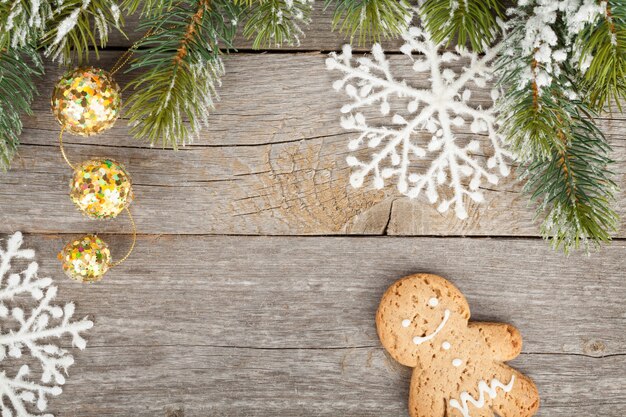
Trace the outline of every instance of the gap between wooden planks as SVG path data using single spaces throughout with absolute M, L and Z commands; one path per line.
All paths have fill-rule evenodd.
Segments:
M 349 234 L 390 235 L 538 236 L 538 226 L 533 220 L 534 210 L 512 175 L 495 186 L 484 185 L 485 204 L 469 204 L 470 219 L 459 221 L 451 211 L 441 215 L 423 196 L 413 201 L 400 197 L 392 184 L 380 192 L 369 186 L 354 190 L 348 184 L 350 169 L 345 162 L 347 143 L 354 135 L 339 126 L 339 109 L 346 99 L 330 86 L 336 75 L 325 70 L 323 53 L 308 54 L 234 54 L 226 58 L 227 73 L 220 91 L 222 100 L 210 118 L 210 125 L 193 144 L 177 152 L 168 149 L 152 148 L 131 138 L 126 121 L 121 119 L 112 130 L 98 136 L 83 138 L 65 135 L 69 157 L 76 161 L 96 156 L 109 157 L 124 163 L 133 177 L 137 198 L 132 207 L 140 232 L 150 234 L 337 235 Z M 76 211 L 67 197 L 70 172 L 61 159 L 57 142 L 58 126 L 50 113 L 48 94 L 61 71 L 53 65 L 47 65 L 48 73 L 41 83 L 41 95 L 34 104 L 35 116 L 26 118 L 19 153 L 11 170 L 0 178 L 0 233 L 19 229 L 25 232 L 76 233 L 93 229 L 95 225 Z M 599 124 L 614 146 L 616 179 L 623 191 L 626 187 L 626 119 L 617 115 L 612 119 L 602 119 Z M 618 237 L 626 237 L 626 196 L 622 190 L 615 206 L 622 216 Z M 123 219 L 115 222 L 98 223 L 97 230 L 120 233 L 128 230 Z M 121 52 L 102 52 L 99 65 L 109 68 Z M 399 67 L 418 84 L 428 84 L 426 77 L 416 77 L 407 65 Z M 477 90 L 473 96 L 477 103 L 487 100 L 487 90 Z M 128 76 L 120 74 L 119 81 L 123 86 L 128 80 Z M 385 119 L 373 113 L 373 120 L 384 123 Z M 398 56 L 392 60 L 402 62 L 404 57 Z
M 60 299 L 77 301 L 77 314 L 89 314 L 96 322 L 86 351 L 77 354 L 63 395 L 50 400 L 52 413 L 62 416 L 314 416 L 406 416 L 409 371 L 388 358 L 378 344 L 373 319 L 380 295 L 390 283 L 406 274 L 421 271 L 438 273 L 453 280 L 468 296 L 475 320 L 508 321 L 520 327 L 526 341 L 523 353 L 513 364 L 533 377 L 541 390 L 543 404 L 539 416 L 599 415 L 621 417 L 626 409 L 624 386 L 626 309 L 623 279 L 625 242 L 620 240 L 592 257 L 564 257 L 551 251 L 538 237 L 537 226 L 518 185 L 507 180 L 485 192 L 486 204 L 473 208 L 469 222 L 460 222 L 451 214 L 442 216 L 423 200 L 410 202 L 398 197 L 393 187 L 385 192 L 349 189 L 346 144 L 354 135 L 339 128 L 339 109 L 346 99 L 330 87 L 337 74 L 325 70 L 325 54 L 295 52 L 338 50 L 344 42 L 341 36 L 330 32 L 330 15 L 317 3 L 313 21 L 301 46 L 263 54 L 233 53 L 225 57 L 228 72 L 210 126 L 195 143 L 179 152 L 148 147 L 130 138 L 124 119 L 104 135 L 87 139 L 65 136 L 73 160 L 104 155 L 124 162 L 134 178 L 137 198 L 133 208 L 141 233 L 137 250 L 126 264 L 112 271 L 101 285 L 81 286 L 62 277 L 55 255 L 70 235 L 92 231 L 128 232 L 124 217 L 112 222 L 90 222 L 77 212 L 67 198 L 69 175 L 56 146 L 58 127 L 49 112 L 48 94 L 61 71 L 49 64 L 33 118 L 27 118 L 19 158 L 10 172 L 0 176 L 0 233 L 27 230 L 27 245 L 37 249 L 43 275 L 53 276 L 60 287 Z M 619 184 L 625 189 L 625 117 L 617 114 L 600 122 L 614 146 Z M 120 254 L 128 243 L 128 236 L 104 236 Z M 110 67 L 122 51 L 104 51 L 99 66 Z M 133 42 L 113 35 L 109 46 L 123 48 Z M 623 216 L 625 197 L 621 193 L 617 206 Z M 385 49 L 396 51 L 401 42 L 389 42 Z M 376 234 L 395 235 L 393 239 L 360 236 Z M 460 239 L 450 235 L 487 237 L 482 239 Z M 251 43 L 241 41 L 236 47 L 246 50 Z M 301 234 L 335 237 L 285 237 Z M 626 237 L 624 219 L 618 236 Z M 418 238 L 405 238 L 400 235 L 424 235 Z M 131 32 L 137 21 L 129 18 Z M 120 74 L 121 85 L 129 79 Z

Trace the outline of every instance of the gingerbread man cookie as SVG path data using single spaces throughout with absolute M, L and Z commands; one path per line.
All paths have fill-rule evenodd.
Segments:
M 503 363 L 518 357 L 522 346 L 521 334 L 512 326 L 504 323 L 468 322 L 470 317 L 469 305 L 459 290 L 442 277 L 428 274 L 418 274 L 406 277 L 396 282 L 385 292 L 378 309 L 376 319 L 378 334 L 383 345 L 393 358 L 404 365 L 414 368 L 411 381 L 409 400 L 409 413 L 411 417 L 494 417 L 529 417 L 535 414 L 539 406 L 539 396 L 536 386 L 529 378 Z

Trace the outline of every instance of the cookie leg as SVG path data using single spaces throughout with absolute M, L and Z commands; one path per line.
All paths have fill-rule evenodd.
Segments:
M 435 384 L 431 376 L 416 368 L 413 372 L 411 382 L 408 406 L 410 417 L 446 417 L 446 405 L 441 393 L 441 387 Z
M 515 379 L 511 390 L 507 393 L 499 392 L 497 396 L 491 401 L 491 408 L 495 414 L 501 417 L 531 417 L 536 413 L 539 407 L 539 395 L 536 387 L 532 380 L 521 373 L 503 365 L 503 374 L 513 375 Z

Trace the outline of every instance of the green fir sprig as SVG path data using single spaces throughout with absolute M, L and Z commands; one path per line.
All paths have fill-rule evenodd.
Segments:
M 454 42 L 458 45 L 469 45 L 473 51 L 481 52 L 492 43 L 502 31 L 497 19 L 504 18 L 504 5 L 498 0 L 456 0 L 452 1 L 432 0 L 426 0 L 418 10 L 426 28 L 430 33 L 434 41 L 438 43 L 446 41 L 448 45 Z
M 547 158 L 536 159 L 527 165 L 523 177 L 528 179 L 525 188 L 531 194 L 531 198 L 539 202 L 538 214 L 546 215 L 540 230 L 545 237 L 551 239 L 554 249 L 561 249 L 566 253 L 578 249 L 593 249 L 611 240 L 611 233 L 617 229 L 618 217 L 612 206 L 615 201 L 615 192 L 617 187 L 608 168 L 612 161 L 609 156 L 611 149 L 607 143 L 604 136 L 587 114 L 581 114 L 578 110 L 584 108 L 583 103 L 578 102 L 578 108 L 569 121 L 565 121 L 556 127 L 555 136 L 564 143 L 562 147 L 554 148 L 551 155 Z
M 79 64 L 88 60 L 90 51 L 93 50 L 98 59 L 98 50 L 106 46 L 109 33 L 113 29 L 121 31 L 124 21 L 120 8 L 114 0 L 65 0 L 55 7 L 51 17 L 46 24 L 46 30 L 44 35 L 40 40 L 40 46 L 48 56 L 63 63 L 75 62 Z
M 208 115 L 213 109 L 217 94 L 216 89 L 224 72 L 219 45 L 231 46 L 236 29 L 235 24 L 242 10 L 229 0 L 202 0 L 198 1 L 180 1 L 161 14 L 144 20 L 139 26 L 139 31 L 150 31 L 150 35 L 139 42 L 139 49 L 129 71 L 136 75 L 127 88 L 131 93 L 126 106 L 126 113 L 130 121 L 132 134 L 136 137 L 148 141 L 151 145 L 172 146 L 175 150 L 178 146 L 191 142 L 208 120 Z
M 243 35 L 248 39 L 254 38 L 253 48 L 258 48 L 287 45 L 291 46 L 300 44 L 300 38 L 305 36 L 301 26 L 309 23 L 313 4 L 313 0 L 233 0 L 237 4 L 246 6 L 245 10 Z
M 370 40 L 379 41 L 383 38 L 391 38 L 400 36 L 407 28 L 413 14 L 411 4 L 406 0 L 326 0 L 325 4 L 327 8 L 334 4 L 335 8 L 332 23 L 334 28 L 349 37 L 351 42 L 356 40 L 360 45 Z
M 498 104 L 501 116 L 500 129 L 507 138 L 507 143 L 520 159 L 526 161 L 538 159 L 542 160 L 550 157 L 554 149 L 562 150 L 565 146 L 564 142 L 559 139 L 555 133 L 555 127 L 570 119 L 569 113 L 573 105 L 570 100 L 562 95 L 541 94 L 535 82 L 531 81 L 525 88 L 518 88 L 517 84 L 521 77 L 520 73 L 525 71 L 524 63 L 512 62 L 521 60 L 518 55 L 509 56 L 505 55 L 501 58 L 499 63 L 501 70 L 499 76 L 499 82 L 505 92 Z M 537 63 L 531 60 L 527 65 L 531 67 L 537 67 Z
M 497 74 L 504 94 L 497 104 L 500 114 L 501 130 L 521 162 L 520 178 L 527 180 L 524 189 L 537 204 L 537 217 L 544 217 L 541 228 L 542 235 L 552 241 L 553 247 L 566 253 L 578 249 L 591 250 L 610 240 L 618 225 L 618 217 L 613 208 L 617 187 L 612 178 L 610 153 L 611 149 L 603 134 L 595 124 L 594 119 L 598 114 L 597 106 L 589 105 L 590 90 L 588 84 L 575 82 L 580 78 L 580 66 L 570 58 L 578 52 L 561 14 L 556 21 L 549 15 L 535 15 L 535 8 L 521 9 L 508 25 L 505 52 L 499 59 Z M 528 47 L 527 35 L 530 30 L 536 37 L 532 48 Z
M 593 23 L 586 26 L 576 37 L 575 47 L 580 49 L 579 65 L 585 69 L 582 81 L 584 88 L 588 93 L 588 99 L 590 106 L 599 111 L 614 104 L 621 110 L 621 100 L 626 100 L 626 4 L 622 1 L 607 1 L 604 13 L 596 18 Z
M 23 126 L 21 118 L 24 114 L 32 115 L 31 104 L 36 92 L 36 78 L 43 74 L 43 66 L 39 54 L 31 47 L 24 47 L 19 49 L 11 49 L 0 52 L 0 171 L 5 171 L 9 168 L 12 158 L 16 152 Z
M 52 18 L 53 4 L 47 0 L 40 0 L 39 4 L 37 8 L 33 8 L 31 1 L 25 0 L 16 0 L 12 1 L 0 1 L 0 51 L 12 49 L 26 48 L 36 44 L 39 38 L 44 35 L 47 22 Z
M 141 17 L 147 17 L 159 15 L 173 6 L 176 0 L 121 0 L 120 7 L 126 15 L 131 15 L 136 13 Z

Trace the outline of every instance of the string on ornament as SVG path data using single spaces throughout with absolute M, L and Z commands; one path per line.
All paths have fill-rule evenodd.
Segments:
M 67 156 L 63 143 L 63 135 L 65 131 L 80 136 L 91 136 L 102 132 L 111 128 L 119 117 L 121 105 L 121 97 L 120 88 L 113 78 L 113 74 L 126 64 L 139 43 L 148 36 L 149 32 L 118 59 L 111 72 L 92 67 L 77 68 L 68 72 L 61 77 L 54 88 L 51 101 L 52 112 L 61 126 L 59 137 L 59 145 L 62 157 L 74 172 L 70 185 L 70 198 L 82 213 L 92 219 L 114 219 L 123 211 L 127 212 L 132 228 L 132 240 L 129 250 L 120 260 L 113 262 L 108 244 L 95 234 L 88 234 L 70 242 L 62 249 L 58 256 L 66 275 L 75 280 L 85 283 L 99 281 L 110 269 L 119 265 L 129 258 L 136 246 L 137 228 L 129 207 L 134 198 L 131 177 L 121 163 L 109 158 L 87 160 L 77 165 L 73 164 Z
M 91 218 L 98 219 L 113 218 L 123 211 L 127 212 L 132 228 L 132 239 L 130 247 L 125 255 L 119 260 L 113 263 L 107 243 L 96 235 L 86 235 L 67 244 L 59 254 L 59 258 L 63 264 L 63 269 L 70 278 L 83 282 L 94 282 L 100 280 L 108 270 L 119 265 L 128 259 L 136 246 L 137 229 L 132 215 L 129 206 L 133 198 L 130 176 L 126 173 L 122 165 L 112 159 L 92 160 L 85 161 L 78 166 L 73 165 L 68 159 L 60 139 L 61 151 L 68 165 L 74 169 L 74 174 L 70 186 L 70 197 L 82 213 Z

